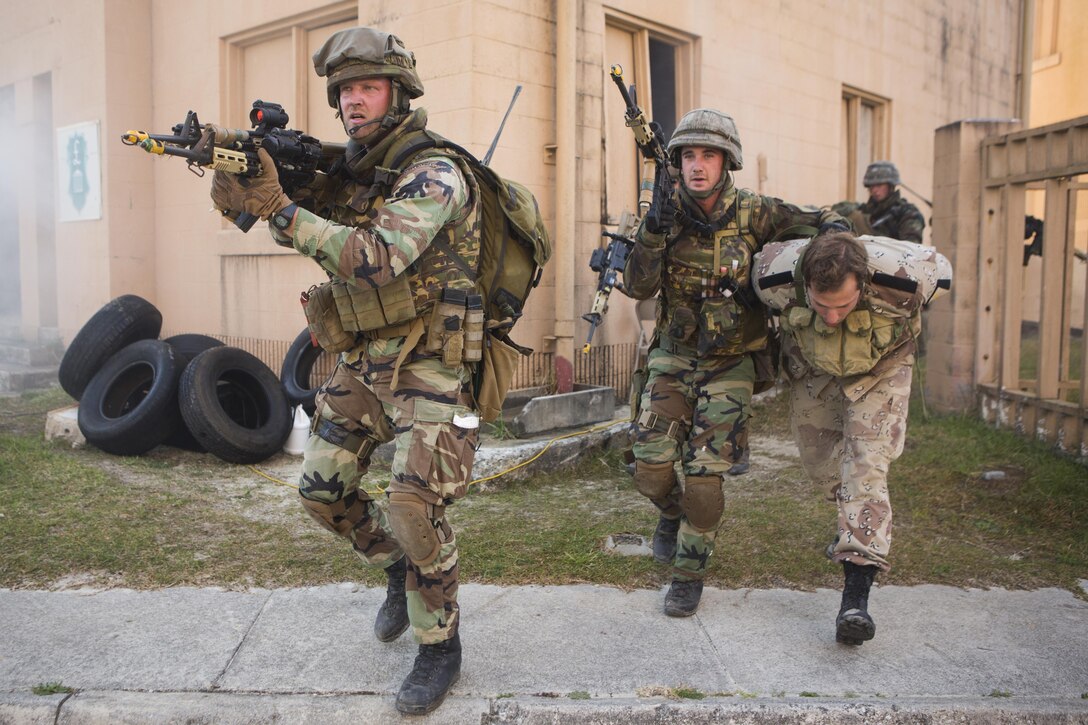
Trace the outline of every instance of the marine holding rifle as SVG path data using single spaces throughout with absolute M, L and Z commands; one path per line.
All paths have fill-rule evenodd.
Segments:
M 835 212 L 806 209 L 735 187 L 731 172 L 742 168 L 742 148 L 733 118 L 719 111 L 701 108 L 688 112 L 680 121 L 666 148 L 670 162 L 681 172 L 677 189 L 657 183 L 652 202 L 637 232 L 623 275 L 627 293 L 638 300 L 658 296 L 657 328 L 646 365 L 647 378 L 634 420 L 635 485 L 661 511 L 652 546 L 656 561 L 672 566 L 672 581 L 663 606 L 667 615 L 682 618 L 696 613 L 707 567 L 724 509 L 723 476 L 744 454 L 744 431 L 757 374 L 753 356 L 768 347 L 768 312 L 751 291 L 750 276 L 753 255 L 767 242 L 785 235 L 802 236 L 848 227 Z M 684 479 L 679 481 L 673 464 L 680 461 Z
M 856 234 L 868 234 L 917 243 L 921 243 L 925 224 L 924 216 L 915 205 L 903 198 L 897 186 L 901 184 L 900 174 L 895 164 L 889 161 L 875 161 L 867 166 L 863 179 L 863 184 L 869 192 L 869 199 L 860 205 L 854 202 L 841 202 L 831 207 L 852 222 Z
M 479 193 L 471 170 L 457 154 L 428 142 L 426 111 L 409 104 L 424 93 L 413 55 L 395 35 L 361 26 L 334 33 L 312 57 L 317 74 L 327 79 L 328 102 L 342 120 L 349 141 L 343 159 L 292 199 L 283 194 L 269 153 L 260 150 L 262 174 L 251 179 L 216 171 L 211 197 L 221 211 L 250 213 L 268 221 L 274 241 L 316 261 L 331 278 L 308 302 L 307 319 L 324 348 L 341 352 L 335 371 L 319 390 L 299 486 L 302 505 L 320 525 L 346 539 L 365 564 L 386 570 L 388 591 L 373 627 L 379 641 L 394 641 L 411 625 L 420 651 L 396 698 L 397 709 L 405 713 L 427 713 L 439 706 L 460 673 L 457 540 L 445 516 L 446 507 L 464 495 L 471 476 L 479 423 L 471 392 L 471 343 L 446 331 L 465 329 L 466 315 L 471 319 L 476 287 L 464 269 L 475 269 L 479 252 Z M 396 441 L 386 511 L 359 485 L 375 447 L 386 441 Z M 327 622 L 349 634 L 359 631 L 353 622 Z

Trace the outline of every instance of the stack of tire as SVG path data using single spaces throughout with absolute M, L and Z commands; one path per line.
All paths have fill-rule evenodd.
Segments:
M 207 451 L 230 463 L 250 464 L 260 462 L 280 451 L 292 428 L 291 405 L 306 402 L 297 398 L 300 393 L 312 405 L 313 392 L 297 383 L 303 379 L 296 373 L 290 399 L 278 377 L 258 358 L 239 348 L 228 346 L 210 336 L 190 334 L 159 340 L 163 316 L 151 303 L 135 295 L 122 295 L 96 312 L 74 337 L 63 358 L 57 375 L 62 388 L 79 402 L 78 425 L 87 442 L 114 455 L 140 455 L 163 443 L 186 449 Z M 316 354 L 296 352 L 296 366 L 308 356 L 311 366 Z

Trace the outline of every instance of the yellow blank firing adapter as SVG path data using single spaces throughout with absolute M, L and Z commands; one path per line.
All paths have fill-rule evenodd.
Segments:
M 150 153 L 162 155 L 165 150 L 165 146 L 162 142 L 150 138 L 146 132 L 131 130 L 122 135 L 122 142 L 128 145 L 136 145 Z

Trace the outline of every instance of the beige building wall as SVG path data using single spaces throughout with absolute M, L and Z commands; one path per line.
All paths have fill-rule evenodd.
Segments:
M 125 129 L 165 132 L 192 109 L 204 120 L 244 127 L 248 104 L 255 98 L 282 102 L 298 127 L 329 141 L 343 138 L 307 57 L 333 29 L 356 23 L 377 26 L 400 35 L 417 56 L 432 127 L 483 156 L 518 83 L 524 86 L 493 159 L 496 170 L 525 183 L 536 193 L 551 230 L 556 227 L 556 155 L 575 154 L 573 239 L 555 239 L 559 250 L 514 337 L 534 347 L 584 342 L 587 326 L 578 316 L 589 309 L 596 280 L 586 262 L 620 208 L 634 204 L 633 161 L 608 178 L 605 165 L 634 155 L 633 142 L 607 130 L 623 112 L 620 96 L 606 74 L 617 38 L 642 26 L 648 35 L 685 43 L 691 69 L 678 73 L 678 97 L 732 113 L 740 130 L 746 162 L 737 183 L 796 203 L 827 204 L 838 201 L 843 187 L 844 87 L 862 90 L 886 101 L 887 155 L 898 164 L 905 181 L 924 197 L 932 193 L 934 129 L 958 118 L 1014 116 L 1020 3 L 1016 1 L 887 3 L 839 0 L 767 3 L 625 0 L 606 5 L 594 0 L 338 2 L 272 0 L 262 3 L 167 2 L 160 0 L 57 0 L 47 8 L 10 3 L 0 38 L 0 88 L 15 87 L 14 116 L 22 128 L 47 120 L 34 117 L 31 93 L 35 76 L 51 73 L 52 127 L 98 119 L 101 130 L 103 209 L 101 220 L 56 224 L 56 243 L 56 329 L 66 342 L 95 310 L 113 296 L 132 291 L 154 301 L 163 312 L 167 330 L 291 340 L 304 324 L 297 300 L 300 291 L 323 278 L 315 264 L 272 244 L 261 225 L 244 235 L 209 211 L 208 181 L 188 173 L 182 160 L 153 158 L 119 143 Z M 29 149 L 20 162 L 19 248 L 23 267 L 36 258 L 35 201 L 20 179 L 36 174 Z M 633 305 L 614 293 L 613 308 L 594 341 L 601 343 L 633 342 L 637 337 Z M 574 63 L 559 69 L 556 59 L 557 3 L 562 3 L 576 24 Z M 25 283 L 20 317 L 27 334 L 46 326 Z M 557 112 L 576 115 L 573 148 L 555 148 Z M 573 71 L 575 98 L 556 99 L 557 76 Z M 23 279 L 43 276 L 28 268 Z

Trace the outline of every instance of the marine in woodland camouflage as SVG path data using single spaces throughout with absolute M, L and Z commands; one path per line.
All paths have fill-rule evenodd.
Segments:
M 403 493 L 423 502 L 440 545 L 433 561 L 416 561 L 406 555 L 408 610 L 414 635 L 421 644 L 433 644 L 453 638 L 458 626 L 458 550 L 455 536 L 445 517 L 445 507 L 465 494 L 471 474 L 479 429 L 458 427 L 454 418 L 474 414 L 470 368 L 462 362 L 447 366 L 439 353 L 426 351 L 426 339 L 413 340 L 402 333 L 385 338 L 363 332 L 355 346 L 343 353 L 332 377 L 319 389 L 314 429 L 330 423 L 336 433 L 381 442 L 396 441 L 388 493 Z M 425 127 L 426 113 L 420 109 L 413 112 L 373 149 L 355 149 L 349 144 L 348 173 L 319 179 L 302 199 L 291 242 L 297 251 L 314 259 L 325 271 L 362 291 L 391 288 L 407 279 L 417 320 L 424 321 L 445 287 L 473 288 L 472 282 L 445 250 L 452 250 L 474 267 L 479 251 L 479 212 L 474 180 L 457 158 L 433 149 L 419 153 L 387 186 L 377 181 L 383 154 L 396 140 Z M 367 564 L 385 568 L 412 549 L 397 540 L 386 509 L 358 486 L 369 465 L 371 445 L 351 451 L 319 435 L 311 435 L 307 444 L 300 486 L 304 507 L 317 522 L 350 541 L 355 552 Z
M 920 243 L 922 239 L 925 223 L 923 215 L 916 206 L 902 197 L 898 189 L 894 189 L 887 198 L 880 202 L 867 201 L 858 207 L 858 211 L 867 221 L 868 230 L 859 230 L 873 235 Z
M 660 344 L 647 357 L 647 378 L 633 426 L 635 459 L 650 463 L 680 462 L 684 476 L 723 476 L 733 464 L 743 459 L 747 444 L 746 427 L 755 377 L 751 352 L 766 346 L 766 313 L 761 304 L 750 310 L 722 292 L 717 283 L 724 276 L 733 275 L 738 286 L 748 287 L 752 254 L 785 229 L 799 225 L 816 227 L 839 218 L 835 213 L 792 205 L 777 199 L 734 188 L 730 182 L 709 216 L 704 216 L 682 187 L 679 191 L 685 210 L 699 221 L 719 228 L 718 234 L 690 227 L 673 229 L 669 234 L 651 234 L 641 226 L 624 272 L 624 283 L 629 295 L 641 300 L 659 294 L 657 332 Z M 673 577 L 681 580 L 703 578 L 719 524 L 697 530 L 684 515 L 681 520 Z M 716 235 L 718 244 L 719 269 L 714 268 Z M 666 498 L 678 498 L 683 482 Z M 671 436 L 670 423 L 678 422 Z

